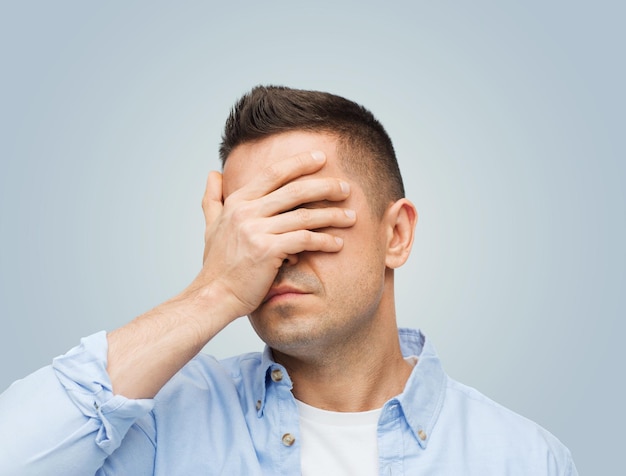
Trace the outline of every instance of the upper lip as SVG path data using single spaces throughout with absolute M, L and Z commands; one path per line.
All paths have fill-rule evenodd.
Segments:
M 283 285 L 272 286 L 262 302 L 265 302 L 277 295 L 290 293 L 301 294 L 305 294 L 305 291 L 299 289 L 295 287 L 290 285 L 282 284 Z

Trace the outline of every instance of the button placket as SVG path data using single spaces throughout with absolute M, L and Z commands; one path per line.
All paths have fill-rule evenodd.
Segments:
M 266 398 L 261 411 L 265 411 L 267 418 L 271 420 L 273 428 L 271 445 L 274 449 L 275 463 L 273 467 L 273 474 L 281 474 L 293 476 L 300 475 L 300 449 L 298 413 L 296 403 L 292 391 L 292 383 L 286 370 L 278 364 L 274 364 L 268 373 L 267 392 Z

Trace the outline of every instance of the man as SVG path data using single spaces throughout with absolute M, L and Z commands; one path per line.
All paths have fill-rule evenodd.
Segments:
M 4 447 L 0 462 L 0 474 L 125 475 L 276 474 L 427 475 L 577 475 L 569 453 L 551 434 L 447 377 L 429 342 L 418 331 L 397 330 L 394 301 L 394 269 L 405 263 L 412 245 L 417 213 L 406 197 L 391 141 L 378 121 L 360 105 L 330 94 L 276 87 L 257 87 L 237 102 L 226 124 L 221 150 L 224 174 L 210 173 L 203 204 L 206 221 L 204 265 L 197 277 L 182 293 L 110 334 L 99 333 L 82 340 L 81 345 L 10 388 L 0 399 L 0 434 Z M 232 320 L 246 315 L 267 346 L 265 352 L 242 355 L 220 362 L 197 352 Z

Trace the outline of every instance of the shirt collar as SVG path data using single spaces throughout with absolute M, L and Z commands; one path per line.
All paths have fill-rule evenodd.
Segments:
M 416 439 L 422 448 L 426 448 L 428 441 L 439 416 L 444 402 L 447 377 L 433 346 L 420 331 L 408 329 L 400 329 L 399 334 L 402 353 L 406 357 L 413 355 L 418 356 L 418 362 L 415 366 L 406 384 L 403 392 L 395 398 L 400 405 L 407 422 L 413 432 Z
M 446 376 L 433 346 L 419 330 L 400 328 L 399 335 L 401 350 L 404 357 L 417 356 L 418 362 L 413 369 L 402 393 L 386 403 L 385 408 L 396 402 L 400 405 L 403 414 L 416 439 L 421 447 L 425 449 L 442 408 L 445 396 L 446 382 Z M 277 369 L 282 370 L 284 377 L 283 384 L 292 385 L 290 378 L 284 367 L 274 361 L 271 349 L 267 345 L 262 354 L 257 376 L 255 380 L 255 394 L 258 395 L 257 415 L 261 417 L 264 411 L 266 400 L 266 391 L 271 382 L 271 372 Z

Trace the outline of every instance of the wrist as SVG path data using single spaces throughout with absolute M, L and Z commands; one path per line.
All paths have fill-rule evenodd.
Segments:
M 192 285 L 164 304 L 175 306 L 182 317 L 196 328 L 199 343 L 202 347 L 213 337 L 231 322 L 243 315 L 238 310 L 241 306 L 230 290 L 218 281 L 200 286 Z

